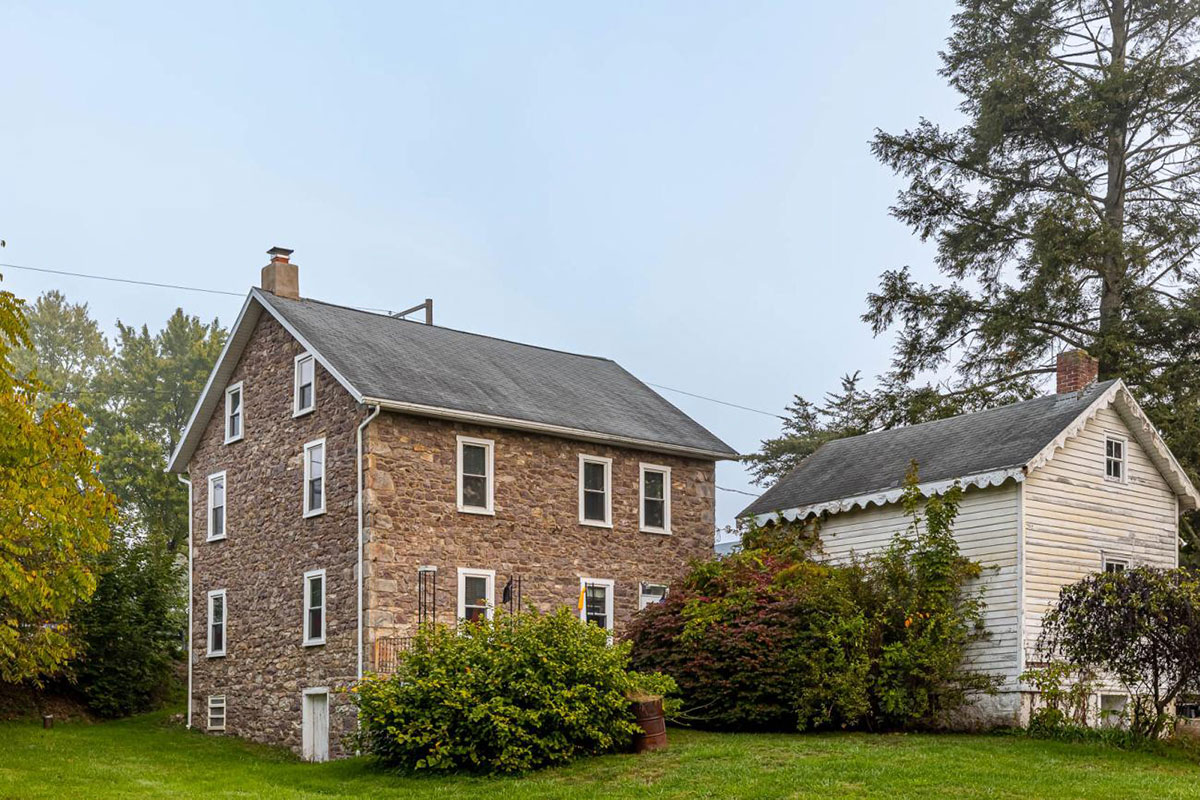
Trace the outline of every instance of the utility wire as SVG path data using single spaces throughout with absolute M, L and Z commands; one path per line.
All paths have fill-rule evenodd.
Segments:
M 245 297 L 243 293 L 214 289 L 131 279 L 6 263 L 0 263 L 0 267 L 43 273 L 121 283 L 236 297 Z M 770 412 L 659 384 L 647 382 L 650 386 L 718 404 L 786 421 L 786 417 Z M 377 308 L 357 307 L 361 310 L 391 314 L 389 310 Z
M 757 498 L 759 496 L 758 494 L 742 490 L 718 486 L 716 488 L 723 491 L 740 494 L 748 496 Z

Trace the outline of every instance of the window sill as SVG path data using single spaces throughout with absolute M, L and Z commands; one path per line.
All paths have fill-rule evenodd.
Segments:
M 210 536 L 206 537 L 206 542 L 216 542 L 225 540 L 227 537 L 226 533 L 219 536 Z
M 458 506 L 457 510 L 460 513 L 481 515 L 488 516 L 495 516 L 495 512 L 494 509 L 479 508 L 475 507 Z
M 664 536 L 668 536 L 672 535 L 672 531 L 669 529 L 659 529 L 655 528 L 641 527 L 639 532 L 643 533 Z
M 302 643 L 302 647 L 309 647 L 322 646 L 326 644 L 326 642 L 324 638 L 317 640 L 307 640 Z
M 234 443 L 240 441 L 244 439 L 244 434 L 239 434 L 238 436 L 230 438 L 224 438 L 224 444 L 226 445 Z
M 207 658 L 223 658 L 226 656 L 226 652 L 222 651 L 223 652 L 211 652 L 207 653 Z
M 586 526 L 612 529 L 613 526 L 611 522 L 607 522 L 592 520 L 580 519 L 578 524 Z
M 326 512 L 324 508 L 319 509 L 305 511 L 302 518 L 310 518 L 320 516 L 325 514 Z
M 293 418 L 297 418 L 305 416 L 314 412 L 315 410 L 315 405 L 306 409 L 294 410 Z

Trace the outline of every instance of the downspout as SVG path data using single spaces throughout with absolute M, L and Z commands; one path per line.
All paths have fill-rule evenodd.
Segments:
M 363 650 L 364 640 L 363 608 L 364 596 L 364 509 L 363 496 L 364 492 L 363 479 L 363 434 L 367 425 L 378 416 L 381 410 L 380 406 L 376 405 L 373 410 L 357 428 L 357 519 L 358 541 L 357 572 L 357 680 L 361 680 L 363 676 L 364 655 Z
M 188 489 L 188 504 L 187 508 L 188 530 L 188 569 L 187 592 L 187 643 L 186 647 L 187 665 L 187 713 L 186 726 L 189 730 L 192 726 L 193 695 L 192 691 L 193 673 L 192 645 L 193 627 L 193 566 L 192 562 L 193 546 L 192 540 L 193 518 L 193 497 L 191 481 L 181 474 L 177 476 L 180 482 L 186 485 Z

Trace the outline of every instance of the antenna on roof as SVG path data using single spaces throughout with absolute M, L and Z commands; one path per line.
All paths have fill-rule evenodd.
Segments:
M 394 317 L 403 318 L 407 315 L 416 311 L 423 309 L 425 310 L 425 324 L 429 325 L 433 325 L 433 314 L 434 302 L 432 298 L 426 298 L 423 303 L 414 306 L 410 308 L 390 315 Z

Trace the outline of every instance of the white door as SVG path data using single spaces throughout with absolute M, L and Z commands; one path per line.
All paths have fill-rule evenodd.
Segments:
M 329 756 L 329 710 L 327 690 L 307 690 L 304 695 L 302 723 L 303 727 L 302 746 L 304 760 L 316 762 L 328 761 Z

